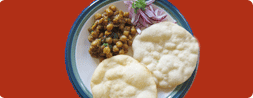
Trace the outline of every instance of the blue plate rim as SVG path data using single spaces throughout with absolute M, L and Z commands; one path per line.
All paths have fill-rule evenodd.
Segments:
M 74 72 L 73 73 L 73 68 L 71 60 L 72 59 L 71 56 L 71 48 L 73 48 L 73 39 L 75 34 L 81 23 L 83 19 L 93 8 L 102 3 L 106 1 L 107 0 L 95 0 L 87 7 L 83 10 L 74 23 L 69 33 L 68 38 L 66 43 L 65 54 L 65 59 L 66 69 L 70 80 L 79 97 L 84 98 L 89 98 L 86 94 L 87 91 L 83 90 L 81 87 L 82 84 L 79 81 L 81 81 L 77 79 Z M 181 23 L 178 23 L 187 30 L 193 35 L 192 31 L 188 23 L 184 17 L 175 6 L 166 0 L 156 0 L 155 3 L 160 2 L 158 3 L 169 9 L 173 9 L 174 10 L 170 10 L 172 15 L 176 15 L 176 17 L 180 17 L 182 19 L 176 21 Z M 199 63 L 199 55 L 196 67 L 191 77 L 184 83 L 180 85 L 180 87 L 179 91 L 181 91 L 173 95 L 170 94 L 167 98 L 170 96 L 173 96 L 173 98 L 181 98 L 185 96 L 192 84 L 196 75 Z M 181 85 L 185 87 L 182 89 Z M 119 0 L 114 0 L 117 1 Z

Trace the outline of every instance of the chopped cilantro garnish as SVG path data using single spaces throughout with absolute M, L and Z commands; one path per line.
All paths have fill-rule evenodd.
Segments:
M 145 10 L 146 4 L 145 0 L 138 0 L 132 3 L 132 9 L 133 7 L 136 14 L 137 12 L 137 10 L 140 9 Z
M 102 44 L 106 47 L 108 44 L 109 43 L 104 43 Z

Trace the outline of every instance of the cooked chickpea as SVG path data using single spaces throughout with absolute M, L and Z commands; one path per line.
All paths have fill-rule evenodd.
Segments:
M 91 27 L 87 29 L 89 30 L 87 31 L 92 32 L 93 31 Z
M 128 18 L 124 18 L 124 21 L 127 22 Z
M 122 33 L 126 36 L 129 36 L 129 31 L 125 31 Z
M 114 18 L 113 21 L 114 24 L 117 24 L 118 23 L 118 19 Z
M 113 32 L 109 31 L 105 31 L 105 35 L 107 36 L 111 34 Z
M 127 44 L 127 40 L 126 40 L 122 42 L 124 43 L 122 44 Z
M 95 46 L 94 47 L 98 45 L 99 43 L 99 39 L 97 39 L 91 43 L 91 46 Z
M 108 46 L 103 49 L 103 53 L 108 54 L 110 53 L 110 48 Z
M 88 37 L 89 42 L 92 42 L 93 40 L 93 38 L 90 34 Z
M 104 20 L 104 18 L 101 18 L 98 22 L 98 24 L 102 24 Z
M 118 40 L 119 39 L 112 39 L 113 44 L 116 44 Z
M 118 21 L 119 20 L 118 16 L 115 16 L 114 19 Z
M 98 32 L 97 31 L 93 31 L 92 33 L 91 31 L 91 36 L 94 38 L 98 37 Z
M 95 16 L 96 21 L 97 20 L 101 18 L 103 16 L 99 13 L 96 13 Z
M 99 34 L 101 32 L 99 31 L 101 30 L 97 29 L 93 32 L 97 32 Z
M 111 31 L 113 28 L 113 24 L 111 23 L 107 25 L 107 31 Z
M 108 24 L 108 18 L 104 18 L 103 24 L 106 25 Z
M 122 14 L 118 14 L 119 21 L 121 19 L 123 19 L 123 15 Z
M 89 47 L 89 52 L 93 52 L 91 51 L 95 48 L 92 46 Z
M 98 25 L 96 29 L 96 30 L 100 30 L 104 27 L 102 25 Z
M 103 18 L 106 19 L 109 17 L 108 15 L 104 15 Z
M 120 24 L 119 27 L 119 29 L 123 31 L 124 29 L 125 24 Z
M 129 17 L 129 12 L 124 12 L 123 16 L 127 18 Z
M 128 49 L 128 45 L 127 44 L 123 44 L 123 48 Z
M 105 47 L 105 45 L 102 45 L 100 47 L 102 51 Z
M 92 25 L 92 30 L 95 30 L 98 24 L 98 22 L 95 22 L 93 26 Z
M 126 31 L 130 31 L 131 29 L 131 27 L 129 26 L 125 26 L 124 29 Z
M 119 40 L 116 44 L 117 47 L 119 48 L 123 46 L 123 43 L 120 41 Z
M 119 11 L 117 9 L 114 13 L 114 17 L 115 16 L 119 14 Z
M 119 50 L 119 49 L 115 44 L 113 47 L 113 52 L 118 52 Z
M 113 11 L 116 11 L 116 7 L 113 5 L 112 4 L 109 8 Z
M 125 53 L 124 49 L 121 49 L 119 52 L 119 54 L 124 54 Z
M 123 34 L 120 38 L 120 42 L 121 41 L 123 42 L 127 40 L 127 37 L 124 35 Z
M 131 34 L 136 34 L 137 31 L 136 30 L 134 26 L 132 26 L 131 30 Z
M 111 37 L 107 37 L 109 38 L 106 38 L 106 42 L 109 44 L 113 43 L 112 42 L 112 38 Z
M 119 10 L 119 14 L 123 15 L 125 13 L 121 10 Z
M 128 45 L 131 46 L 132 46 L 132 41 L 130 40 L 128 40 Z
M 112 53 L 108 53 L 110 54 L 106 54 L 106 57 L 109 58 L 113 56 Z
M 113 15 L 113 11 L 110 9 L 108 8 L 105 10 L 108 15 L 109 16 Z
M 132 40 L 132 36 L 130 34 L 128 37 L 129 40 Z
M 104 17 L 108 17 L 108 14 L 107 13 L 103 13 L 102 16 L 102 17 L 106 18 Z
M 128 23 L 126 24 L 131 24 L 131 19 L 128 18 L 126 22 Z
M 100 33 L 99 36 L 99 38 L 103 37 L 103 33 Z
M 124 24 L 127 22 L 123 19 L 125 18 L 121 19 L 120 18 L 119 23 Z

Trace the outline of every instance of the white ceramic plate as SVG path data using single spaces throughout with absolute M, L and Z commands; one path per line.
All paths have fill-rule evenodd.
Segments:
M 95 1 L 81 13 L 76 21 L 73 26 L 68 37 L 68 41 L 67 41 L 65 57 L 66 58 L 65 62 L 66 62 L 68 74 L 71 81 L 79 96 L 84 97 L 84 98 L 89 97 L 91 98 L 92 96 L 90 85 L 90 81 L 93 73 L 99 63 L 99 60 L 95 58 L 91 57 L 88 51 L 90 46 L 90 43 L 87 38 L 89 34 L 88 29 L 94 22 L 94 16 L 92 16 L 96 13 L 101 13 L 112 4 L 116 6 L 119 10 L 127 11 L 127 8 L 123 1 L 113 0 L 108 1 L 106 0 L 98 0 L 96 1 Z M 182 26 L 190 32 L 191 32 L 190 28 L 185 20 L 174 6 L 167 1 L 161 0 L 157 0 L 154 4 L 155 7 L 159 7 L 160 9 L 164 9 L 170 17 L 167 17 L 169 21 L 173 22 L 177 21 L 178 24 Z M 158 89 L 158 98 L 175 97 L 183 97 L 188 90 L 195 76 L 197 67 L 196 68 L 192 76 L 189 80 L 173 89 Z M 130 46 L 129 48 L 128 55 L 132 56 L 132 51 Z

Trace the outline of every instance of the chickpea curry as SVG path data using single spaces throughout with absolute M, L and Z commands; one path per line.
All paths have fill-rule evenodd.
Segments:
M 94 24 L 87 30 L 90 32 L 88 39 L 91 43 L 91 45 L 89 49 L 89 52 L 92 57 L 100 58 L 100 62 L 101 61 L 106 58 L 109 58 L 116 55 L 120 54 L 124 54 L 128 52 L 128 47 L 132 45 L 132 39 L 135 35 L 137 31 L 136 30 L 134 25 L 132 25 L 131 20 L 129 17 L 129 12 L 123 12 L 122 10 L 118 10 L 113 4 L 102 13 L 103 14 L 98 13 L 94 14 L 95 20 Z

